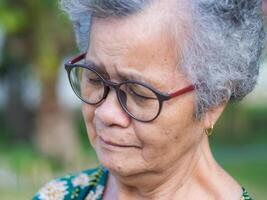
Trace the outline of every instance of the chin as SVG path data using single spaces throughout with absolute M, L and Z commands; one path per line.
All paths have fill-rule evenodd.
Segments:
M 114 151 L 105 149 L 97 144 L 96 143 L 95 149 L 99 162 L 113 174 L 116 175 L 125 177 L 138 174 L 139 173 L 141 173 L 146 169 L 140 165 L 140 160 L 142 160 L 138 157 L 138 153 L 135 152 L 138 150 L 125 149 L 127 150 L 123 149 L 121 152 L 120 150 Z
M 98 156 L 99 162 L 113 174 L 116 175 L 114 174 L 125 177 L 126 176 L 130 176 L 136 174 L 137 170 L 138 172 L 137 166 L 129 166 L 129 163 L 126 163 L 128 162 L 123 160 L 119 161 L 110 161 L 110 159 L 103 158 L 103 156 Z

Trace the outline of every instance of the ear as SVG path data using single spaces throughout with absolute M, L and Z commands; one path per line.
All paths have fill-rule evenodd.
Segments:
M 222 104 L 222 105 L 211 108 L 210 110 L 205 113 L 203 120 L 204 125 L 204 129 L 208 129 L 215 125 L 217 121 L 223 112 L 226 106 L 226 103 Z

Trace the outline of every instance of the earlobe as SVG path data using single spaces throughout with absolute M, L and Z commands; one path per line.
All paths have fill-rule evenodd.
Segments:
M 205 113 L 203 120 L 204 129 L 207 130 L 205 129 L 209 129 L 214 126 L 215 126 L 216 123 L 223 112 L 226 106 L 226 103 L 225 103 L 221 105 L 210 109 L 210 110 Z

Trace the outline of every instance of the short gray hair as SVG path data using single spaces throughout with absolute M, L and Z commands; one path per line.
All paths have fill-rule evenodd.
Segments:
M 185 40 L 185 44 L 182 48 L 182 61 L 181 66 L 183 71 L 196 87 L 196 117 L 200 118 L 203 113 L 230 100 L 240 100 L 253 90 L 257 82 L 259 72 L 260 58 L 263 47 L 265 34 L 263 24 L 261 5 L 261 0 L 190 0 L 191 18 L 190 35 Z M 69 15 L 74 25 L 78 45 L 81 51 L 86 51 L 88 47 L 91 21 L 92 16 L 101 17 L 117 16 L 124 17 L 130 14 L 143 10 L 147 4 L 154 0 L 61 0 L 62 7 Z
M 142 10 L 151 0 L 61 0 L 61 8 L 68 13 L 69 17 L 73 24 L 76 37 L 76 41 L 78 46 L 81 51 L 85 51 L 88 49 L 91 24 L 91 20 L 93 16 L 95 17 L 99 17 L 103 18 L 111 16 L 115 16 L 124 17 L 126 16 Z

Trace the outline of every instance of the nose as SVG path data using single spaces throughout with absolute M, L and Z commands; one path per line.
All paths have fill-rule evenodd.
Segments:
M 131 119 L 129 115 L 123 110 L 117 98 L 116 93 L 115 91 L 111 89 L 108 94 L 107 96 L 100 105 L 97 106 L 95 110 L 95 117 L 107 126 L 119 126 L 125 128 L 129 126 Z

